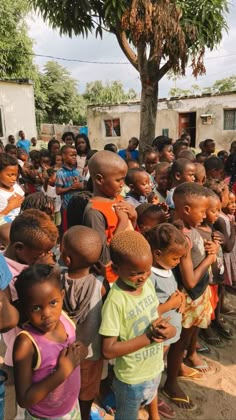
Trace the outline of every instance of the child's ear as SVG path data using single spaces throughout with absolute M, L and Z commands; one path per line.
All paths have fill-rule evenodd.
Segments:
M 178 172 L 176 172 L 175 177 L 178 182 L 181 178 L 181 174 Z
M 183 213 L 188 215 L 189 214 L 190 206 L 189 205 L 185 205 L 183 208 Z
M 134 185 L 133 184 L 129 184 L 128 186 L 132 192 L 134 189 Z
M 102 184 L 103 179 L 104 179 L 102 174 L 96 174 L 95 177 L 95 182 L 100 185 Z
M 71 265 L 71 258 L 67 255 L 64 260 L 65 265 L 68 267 L 72 266 Z
M 161 255 L 161 251 L 158 249 L 154 250 L 153 253 L 154 257 L 159 257 Z
M 65 295 L 65 290 L 63 288 L 61 291 L 61 296 L 63 300 Z

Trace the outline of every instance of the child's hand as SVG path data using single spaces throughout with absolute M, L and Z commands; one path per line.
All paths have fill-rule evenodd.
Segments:
M 209 241 L 208 240 L 204 241 L 204 243 L 205 251 L 209 254 L 214 254 L 216 255 L 218 253 L 220 245 L 219 242 L 215 241 Z
M 113 205 L 114 209 L 122 210 L 123 212 L 127 213 L 128 217 L 131 221 L 133 225 L 136 225 L 137 215 L 135 208 L 130 204 L 124 201 L 121 201 Z
M 224 241 L 223 235 L 219 232 L 218 231 L 214 231 L 212 234 L 212 238 L 214 242 L 219 242 L 221 245 Z
M 20 207 L 23 201 L 24 197 L 23 197 L 20 195 L 16 193 L 14 194 L 8 199 L 8 203 L 7 207 L 9 208 L 9 212 L 14 209 Z
M 156 205 L 159 204 L 159 199 L 155 193 L 154 192 L 150 192 L 147 197 L 148 204 L 149 203 Z
M 180 292 L 177 291 L 173 293 L 168 300 L 170 303 L 171 301 L 172 309 L 179 309 L 180 305 L 181 307 L 182 301 L 182 297 Z
M 58 361 L 58 369 L 62 374 L 65 379 L 67 378 L 80 363 L 80 344 L 75 343 L 70 345 L 67 348 L 62 350 L 59 356 Z
M 128 214 L 121 209 L 116 207 L 114 209 L 116 214 L 119 221 L 120 222 L 126 223 L 125 222 L 128 224 Z
M 38 257 L 38 258 L 35 262 L 35 263 L 40 264 L 54 265 L 56 264 L 55 257 L 52 251 L 48 251 L 50 252 L 44 253 Z
M 82 187 L 82 183 L 77 180 L 75 180 L 71 186 L 71 189 L 74 190 L 81 189 Z
M 181 297 L 181 304 L 178 309 L 178 312 L 182 314 L 184 312 L 186 304 L 186 296 L 182 291 L 181 293 L 178 289 L 177 292 Z
M 152 323 L 153 333 L 153 340 L 157 342 L 161 342 L 172 337 L 176 334 L 176 328 L 168 322 L 170 319 L 171 318 L 164 319 L 160 317 Z

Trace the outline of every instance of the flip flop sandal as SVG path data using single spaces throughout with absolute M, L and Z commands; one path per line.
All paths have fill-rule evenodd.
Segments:
M 158 400 L 158 413 L 162 416 L 166 418 L 172 419 L 176 418 L 176 414 L 174 410 L 163 400 Z
M 197 353 L 204 354 L 209 354 L 211 353 L 211 349 L 207 346 L 208 345 L 202 344 L 201 347 L 200 347 L 196 349 Z
M 187 394 L 185 398 L 177 397 L 172 397 L 163 389 L 162 391 L 163 395 L 175 404 L 180 408 L 184 410 L 191 411 L 193 411 L 197 409 L 197 405 L 193 403 Z M 184 407 L 186 408 L 181 407 L 181 403 L 188 404 L 189 404 L 189 407 Z
M 189 375 L 184 375 L 178 376 L 178 379 L 185 380 L 192 380 L 196 381 L 201 380 L 205 378 L 203 374 L 201 377 L 197 377 L 201 372 L 198 370 L 194 368 L 191 368 L 191 373 L 187 374 Z

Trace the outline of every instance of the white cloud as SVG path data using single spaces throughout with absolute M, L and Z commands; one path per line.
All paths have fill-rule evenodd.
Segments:
M 128 62 L 126 58 L 122 52 L 114 36 L 105 32 L 102 40 L 96 38 L 91 34 L 86 40 L 80 36 L 71 38 L 59 35 L 59 31 L 53 30 L 47 25 L 43 21 L 41 17 L 34 15 L 28 20 L 30 36 L 35 40 L 34 49 L 34 53 L 39 54 L 88 61 Z M 236 41 L 236 32 L 235 25 L 236 13 L 235 0 L 233 0 L 228 17 L 229 32 L 224 34 L 220 47 L 212 52 L 207 52 L 205 63 L 207 72 L 205 76 L 199 77 L 197 80 L 191 76 L 191 69 L 188 69 L 186 77 L 179 79 L 176 83 L 177 87 L 186 89 L 193 84 L 197 84 L 201 86 L 209 86 L 216 80 L 236 74 L 236 53 L 235 49 Z M 138 72 L 133 68 L 131 64 L 123 65 L 113 65 L 91 64 L 63 61 L 59 60 L 58 62 L 69 70 L 74 78 L 79 82 L 80 90 L 83 91 L 87 82 L 94 80 L 110 81 L 121 80 L 126 89 L 133 88 L 140 93 L 140 84 Z M 173 81 L 169 80 L 165 77 L 161 82 L 159 95 L 160 97 L 167 96 L 170 88 L 174 85 Z M 35 61 L 41 69 L 50 58 L 35 57 Z

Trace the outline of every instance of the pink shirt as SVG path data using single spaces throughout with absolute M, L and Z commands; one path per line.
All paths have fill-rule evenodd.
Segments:
M 4 342 L 5 342 L 6 346 L 6 352 L 4 358 L 4 363 L 8 366 L 13 366 L 13 362 L 12 355 L 14 343 L 15 339 L 17 335 L 21 330 L 20 328 L 16 327 L 7 332 L 2 334 Z M 28 267 L 28 265 L 25 265 L 15 261 L 6 257 L 5 256 L 6 261 L 11 272 L 13 277 L 9 285 L 12 299 L 12 301 L 18 300 L 18 296 L 16 290 L 14 286 L 16 280 L 15 277 L 19 275 L 23 270 L 24 269 Z
M 41 381 L 47 377 L 56 369 L 59 356 L 62 350 L 66 348 L 75 341 L 75 326 L 71 320 L 67 317 L 65 313 L 62 313 L 60 319 L 67 333 L 67 338 L 65 342 L 61 343 L 48 340 L 43 333 L 35 329 L 29 324 L 25 324 L 24 329 L 20 334 L 26 334 L 34 344 L 38 353 L 37 364 L 33 371 L 32 383 L 36 383 Z M 74 407 L 78 399 L 80 388 L 80 365 L 69 375 L 66 380 L 55 389 L 48 394 L 46 398 L 28 409 L 31 415 L 41 418 L 57 419 L 69 413 Z

